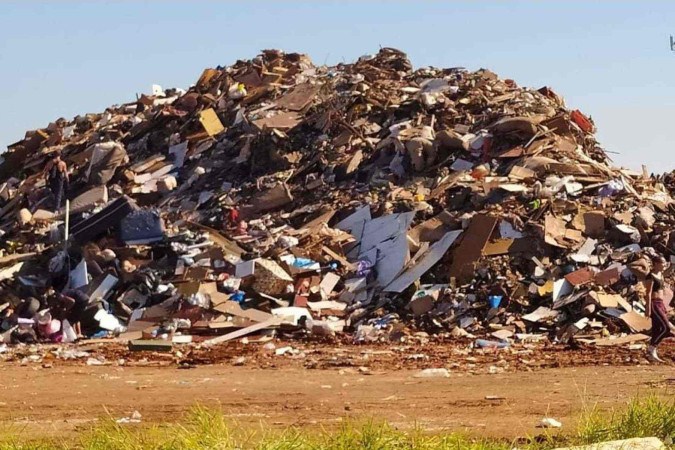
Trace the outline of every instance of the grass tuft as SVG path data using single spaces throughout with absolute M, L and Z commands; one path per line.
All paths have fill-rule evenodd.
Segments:
M 0 450 L 82 449 L 87 450 L 233 450 L 237 449 L 278 450 L 510 450 L 541 450 L 574 445 L 584 445 L 610 440 L 657 436 L 669 444 L 675 432 L 675 400 L 663 400 L 655 396 L 632 400 L 623 408 L 607 413 L 594 408 L 583 413 L 577 430 L 565 436 L 542 435 L 532 439 L 523 439 L 516 442 L 472 437 L 457 433 L 430 434 L 419 427 L 408 430 L 399 430 L 384 422 L 371 420 L 367 421 L 344 420 L 337 430 L 308 431 L 292 427 L 280 431 L 267 428 L 263 425 L 253 430 L 241 427 L 226 418 L 220 410 L 196 406 L 176 424 L 149 425 L 143 424 L 118 424 L 110 417 L 92 426 L 73 441 L 64 442 L 52 440 L 26 441 L 26 435 L 19 430 L 9 428 L 0 430 Z
M 625 408 L 608 412 L 599 410 L 597 406 L 583 413 L 577 432 L 577 438 L 582 444 L 587 444 L 610 440 L 616 440 L 641 437 L 657 437 L 670 443 L 675 436 L 675 399 L 664 400 L 652 394 L 642 398 L 637 398 L 630 401 Z

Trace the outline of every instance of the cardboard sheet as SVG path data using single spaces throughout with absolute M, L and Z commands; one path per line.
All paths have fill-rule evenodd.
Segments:
M 453 261 L 450 270 L 450 277 L 454 277 L 461 282 L 469 281 L 473 276 L 474 270 L 474 266 L 481 256 L 484 248 L 492 234 L 498 222 L 498 218 L 482 214 L 478 214 L 472 218 L 471 222 L 464 235 L 460 244 L 453 252 Z

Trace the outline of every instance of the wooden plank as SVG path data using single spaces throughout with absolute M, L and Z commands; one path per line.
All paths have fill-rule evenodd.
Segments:
M 239 261 L 241 256 L 245 251 L 236 244 L 236 243 L 226 238 L 216 230 L 207 226 L 194 222 L 188 221 L 189 224 L 209 234 L 209 239 L 213 241 L 217 245 L 226 253 L 225 256 L 226 261 L 235 264 Z
M 650 338 L 648 335 L 637 333 L 639 334 L 633 334 L 617 338 L 608 338 L 596 339 L 591 342 L 597 346 L 615 346 L 648 340 Z
M 130 167 L 130 171 L 131 170 L 136 173 L 140 173 L 145 171 L 152 166 L 158 162 L 165 160 L 166 156 L 160 154 L 156 154 L 141 161 L 136 163 Z
M 38 253 L 22 253 L 18 254 L 12 254 L 0 257 L 0 267 L 7 265 L 9 265 L 13 263 L 26 261 L 32 259 Z
M 207 346 L 218 344 L 224 342 L 246 336 L 246 335 L 265 329 L 272 328 L 281 324 L 282 319 L 274 317 L 266 321 L 244 328 L 240 330 L 229 333 L 215 338 L 204 341 L 203 344 Z
M 130 351 L 157 351 L 170 352 L 172 349 L 172 343 L 168 341 L 158 340 L 132 340 L 128 343 Z
M 230 297 L 226 294 L 216 292 L 210 294 L 213 303 L 219 303 L 212 309 L 218 312 L 239 317 L 243 317 L 256 322 L 263 322 L 268 320 L 274 316 L 269 313 L 252 308 L 244 309 L 236 302 L 228 300 L 222 302 L 223 298 L 229 298 Z
M 321 85 L 313 85 L 309 83 L 305 83 L 296 86 L 293 90 L 285 94 L 276 101 L 276 106 L 287 109 L 291 111 L 301 111 L 310 104 L 321 88 Z

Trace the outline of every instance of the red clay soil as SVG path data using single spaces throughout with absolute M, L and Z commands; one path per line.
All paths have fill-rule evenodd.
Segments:
M 129 352 L 121 346 L 106 343 L 90 353 L 105 365 L 86 365 L 87 358 L 65 361 L 48 356 L 34 362 L 15 353 L 0 365 L 0 423 L 28 437 L 69 434 L 107 416 L 124 417 L 136 410 L 142 414 L 144 423 L 179 421 L 181 414 L 197 403 L 220 407 L 229 418 L 245 426 L 333 427 L 346 417 L 383 419 L 399 427 L 420 426 L 430 431 L 463 430 L 480 435 L 512 438 L 542 432 L 535 427 L 544 416 L 559 419 L 569 431 L 584 406 L 614 407 L 626 402 L 629 398 L 654 391 L 661 395 L 671 395 L 675 380 L 672 363 L 653 367 L 644 360 L 642 351 L 619 348 L 566 349 L 559 347 L 522 348 L 495 352 L 472 351 L 461 345 L 437 344 L 406 346 L 364 346 L 275 342 L 277 348 L 290 344 L 298 354 L 278 356 L 260 344 L 231 344 L 207 350 L 187 350 L 176 353 Z M 445 366 L 450 372 L 450 378 L 417 378 L 420 369 Z M 663 356 L 672 362 L 675 350 L 672 345 L 663 349 Z

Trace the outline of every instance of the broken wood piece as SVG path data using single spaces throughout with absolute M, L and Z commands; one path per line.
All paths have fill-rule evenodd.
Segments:
M 213 108 L 209 108 L 199 113 L 199 121 L 209 136 L 214 136 L 224 131 L 225 129 L 222 123 Z
M 291 111 L 300 111 L 306 108 L 313 100 L 321 88 L 321 85 L 316 85 L 308 83 L 304 83 L 296 86 L 289 92 L 285 94 L 276 100 L 276 106 L 278 107 L 287 109 Z
M 147 351 L 170 352 L 172 349 L 172 342 L 168 341 L 160 340 L 149 340 L 139 339 L 137 340 L 130 340 L 128 345 L 130 351 Z
M 448 276 L 456 278 L 459 282 L 463 283 L 473 278 L 475 268 L 475 264 L 480 258 L 484 248 L 492 234 L 498 222 L 498 218 L 482 214 L 478 214 L 473 217 L 469 226 L 465 232 L 462 240 L 458 247 L 453 251 L 453 260 Z
M 216 299 L 215 303 L 219 303 L 212 309 L 221 313 L 244 318 L 257 322 L 264 322 L 270 319 L 272 315 L 266 312 L 251 308 L 242 308 L 240 304 L 229 300 L 229 295 L 217 292 L 210 294 L 212 300 Z
M 268 329 L 278 326 L 283 322 L 283 318 L 273 317 L 266 321 L 258 323 L 242 329 L 211 339 L 204 341 L 203 345 L 207 346 L 214 345 L 251 334 L 261 330 Z
M 253 210 L 258 213 L 274 210 L 293 202 L 293 197 L 288 186 L 284 183 L 279 183 L 272 188 L 257 194 L 252 198 L 251 203 Z
M 273 116 L 255 120 L 252 123 L 261 130 L 268 128 L 273 128 L 285 131 L 292 129 L 300 123 L 301 117 L 297 112 L 282 112 Z

